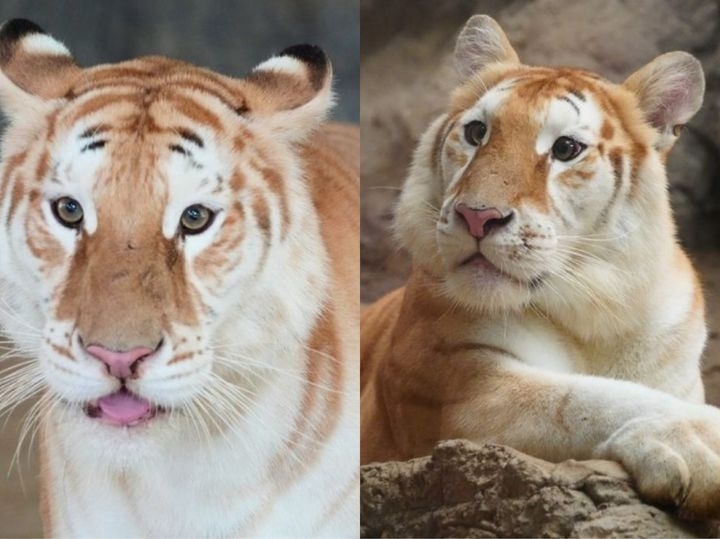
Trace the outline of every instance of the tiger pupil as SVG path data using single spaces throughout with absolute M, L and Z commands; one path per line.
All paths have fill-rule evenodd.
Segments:
M 208 228 L 212 224 L 215 214 L 216 213 L 201 205 L 194 205 L 188 207 L 184 210 L 180 221 L 181 231 L 185 234 L 199 234 Z
M 560 161 L 568 161 L 578 156 L 585 147 L 585 145 L 568 137 L 559 137 L 554 143 L 552 149 L 553 156 Z
M 79 202 L 69 197 L 64 197 L 54 201 L 52 204 L 53 213 L 58 221 L 65 226 L 75 228 L 82 222 L 84 215 L 83 209 Z
M 487 129 L 486 125 L 483 122 L 475 120 L 476 121 L 472 121 L 465 125 L 464 133 L 466 141 L 471 145 L 476 146 L 480 144 L 486 133 Z

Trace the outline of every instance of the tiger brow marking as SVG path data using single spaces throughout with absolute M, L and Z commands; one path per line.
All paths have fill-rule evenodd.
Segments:
M 100 134 L 109 130 L 108 126 L 101 124 L 94 126 L 87 129 L 81 134 L 80 133 L 79 139 L 85 139 L 90 138 L 96 135 Z
M 98 140 L 88 144 L 81 149 L 81 153 L 82 153 L 86 151 L 90 151 L 103 148 L 106 145 L 107 141 L 105 140 Z
M 179 153 L 185 156 L 191 156 L 190 152 L 180 145 L 178 144 L 171 144 L 173 145 L 169 145 L 169 149 L 174 152 Z
M 583 93 L 575 89 L 570 89 L 569 92 L 576 97 L 581 101 L 586 101 L 586 99 Z
M 191 131 L 183 128 L 184 129 L 178 129 L 177 132 L 182 138 L 197 145 L 200 148 L 204 148 L 204 143 L 202 139 L 198 135 Z
M 216 174 L 216 185 L 212 192 L 214 194 L 216 194 L 222 192 L 223 187 L 224 179 L 220 174 Z
M 579 116 L 580 114 L 580 110 L 579 108 L 569 97 L 565 96 L 561 96 L 559 99 L 564 101 L 570 104 L 576 112 Z
M 178 153 L 186 157 L 191 167 L 197 170 L 201 170 L 205 167 L 197 161 L 194 156 L 192 152 L 188 149 L 184 147 L 179 144 L 172 144 L 167 147 L 172 151 Z

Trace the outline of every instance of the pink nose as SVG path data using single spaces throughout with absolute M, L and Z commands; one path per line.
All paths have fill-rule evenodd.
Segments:
M 144 347 L 140 347 L 134 348 L 128 351 L 118 352 L 106 349 L 98 345 L 91 345 L 87 347 L 87 352 L 104 363 L 107 367 L 110 374 L 119 378 L 129 378 L 133 373 L 133 369 L 136 364 L 147 356 L 152 353 L 151 349 Z
M 502 226 L 509 222 L 512 217 L 512 212 L 505 217 L 497 208 L 473 209 L 463 203 L 458 203 L 455 208 L 456 212 L 463 218 L 467 225 L 469 233 L 474 237 L 479 240 L 483 238 L 494 228 Z

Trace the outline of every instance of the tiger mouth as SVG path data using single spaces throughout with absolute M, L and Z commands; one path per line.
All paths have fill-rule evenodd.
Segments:
M 481 252 L 477 251 L 463 260 L 458 266 L 458 268 L 470 268 L 474 271 L 505 279 L 523 287 L 528 287 L 533 290 L 539 287 L 548 275 L 544 272 L 531 279 L 526 280 L 515 276 L 504 271 L 484 256 Z
M 470 268 L 474 271 L 497 277 L 508 279 L 516 282 L 520 282 L 517 278 L 505 272 L 478 251 L 466 258 L 459 264 L 458 268 Z
M 486 258 L 483 254 L 478 251 L 474 253 L 462 261 L 459 265 L 460 267 L 469 266 L 474 266 L 480 269 L 485 269 L 492 270 L 498 273 L 502 273 L 502 271 L 494 264 Z
M 158 415 L 168 411 L 161 406 L 156 405 L 124 388 L 115 392 L 85 404 L 84 411 L 88 417 L 106 424 L 122 427 L 134 427 L 148 422 Z

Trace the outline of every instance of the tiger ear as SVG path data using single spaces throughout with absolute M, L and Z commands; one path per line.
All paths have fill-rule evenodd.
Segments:
M 248 117 L 260 119 L 287 140 L 294 141 L 301 140 L 324 120 L 334 103 L 332 88 L 332 70 L 331 63 L 322 49 L 311 45 L 298 45 L 286 49 L 259 65 L 242 81 Z
M 455 64 L 459 73 L 463 78 L 467 78 L 492 63 L 519 63 L 519 58 L 499 24 L 492 18 L 486 15 L 474 15 L 467 22 L 459 34 L 456 44 L 454 55 Z
M 701 64 L 696 58 L 686 52 L 671 52 L 659 56 L 626 79 L 624 86 L 636 95 L 641 109 L 648 123 L 661 134 L 657 146 L 660 151 L 669 150 L 677 139 L 682 128 L 699 109 L 703 101 L 705 82 Z
M 13 19 L 0 26 L 0 106 L 12 115 L 30 108 L 39 108 L 43 101 L 63 97 L 80 71 L 66 47 L 33 22 L 23 19 Z

